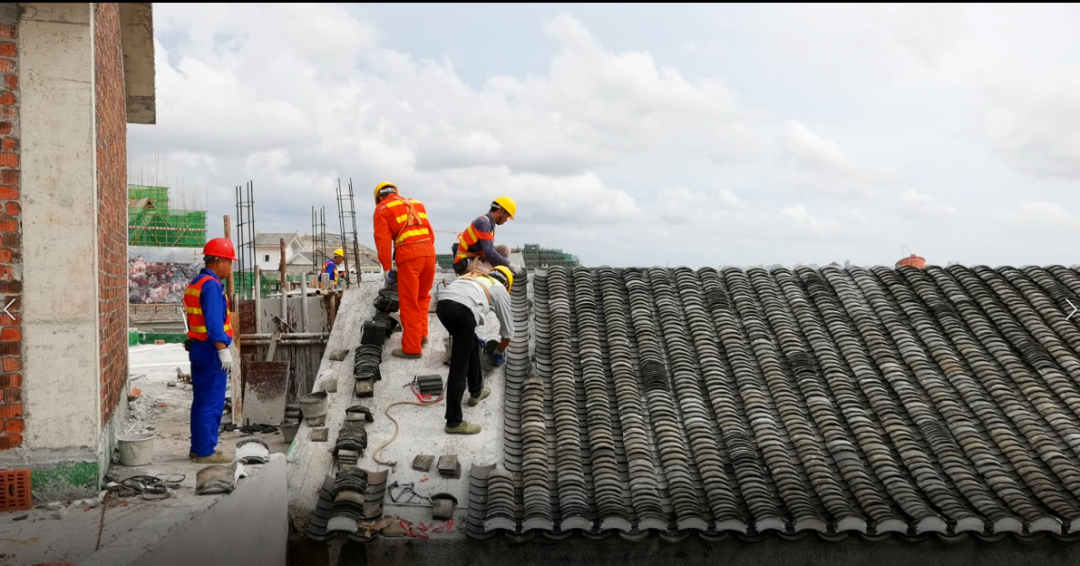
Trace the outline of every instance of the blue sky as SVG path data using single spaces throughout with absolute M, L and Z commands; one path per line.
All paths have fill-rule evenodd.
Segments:
M 233 212 L 233 185 L 255 180 L 259 230 L 304 232 L 310 227 L 310 206 L 334 206 L 334 179 L 351 177 L 357 187 L 361 242 L 371 246 L 369 189 L 386 180 L 429 206 L 441 248 L 495 197 L 506 193 L 519 201 L 519 219 L 499 229 L 499 241 L 563 247 L 590 265 L 736 265 L 818 263 L 892 264 L 905 246 L 936 264 L 1073 264 L 1080 211 L 1080 71 L 1079 9 L 1070 6 L 538 5 L 160 5 L 156 6 L 158 124 L 129 127 L 129 152 L 135 165 L 156 154 L 169 161 L 169 178 L 204 188 L 212 220 Z M 152 176 L 161 168 L 138 165 L 131 175 Z

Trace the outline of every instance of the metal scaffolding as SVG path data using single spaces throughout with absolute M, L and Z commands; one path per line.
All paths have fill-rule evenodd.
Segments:
M 238 261 L 236 271 L 234 275 L 236 292 L 248 298 L 253 298 L 255 285 L 254 269 L 256 265 L 255 256 L 255 220 L 253 190 L 253 181 L 249 181 L 244 185 L 235 187 L 237 222 L 236 226 L 237 252 Z
M 128 244 L 134 246 L 177 247 L 201 248 L 206 242 L 206 212 L 202 210 L 173 209 L 169 207 L 169 188 L 163 187 L 128 184 Z

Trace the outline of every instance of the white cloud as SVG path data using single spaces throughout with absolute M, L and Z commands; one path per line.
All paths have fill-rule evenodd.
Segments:
M 518 218 L 498 232 L 510 242 L 561 246 L 592 263 L 637 264 L 815 260 L 886 256 L 889 265 L 901 243 L 919 248 L 919 254 L 976 260 L 984 253 L 1033 249 L 1041 234 L 1066 233 L 1075 222 L 1067 207 L 1076 205 L 1046 179 L 1080 179 L 1080 139 L 1069 125 L 1080 120 L 1080 77 L 1073 21 L 1042 7 L 1028 24 L 1014 17 L 1028 8 L 1009 8 L 987 23 L 992 7 L 882 6 L 747 7 L 749 18 L 724 21 L 722 33 L 703 24 L 684 37 L 627 37 L 618 18 L 582 21 L 566 14 L 530 24 L 541 33 L 539 65 L 515 67 L 520 44 L 476 40 L 474 46 L 444 48 L 432 37 L 402 41 L 396 28 L 379 29 L 356 9 L 334 5 L 159 5 L 155 13 L 158 125 L 129 127 L 134 176 L 156 173 L 149 157 L 158 152 L 170 162 L 169 177 L 189 186 L 208 186 L 211 218 L 233 213 L 233 186 L 255 181 L 260 230 L 306 230 L 311 206 L 326 206 L 332 218 L 336 180 L 354 178 L 361 241 L 370 245 L 370 189 L 389 180 L 429 206 L 441 247 L 497 195 L 512 195 L 519 204 Z M 472 58 L 481 47 L 515 54 L 478 71 Z M 999 172 L 985 142 L 1004 164 L 1033 176 L 1021 186 Z M 994 207 L 993 198 L 1026 193 L 1028 203 Z M 462 7 L 461 19 L 484 14 L 483 7 Z
M 872 196 L 877 187 L 899 181 L 899 175 L 896 169 L 855 162 L 835 141 L 817 136 L 798 121 L 790 120 L 778 140 L 781 164 L 795 173 L 788 181 L 798 191 L 816 195 L 822 195 L 841 198 L 861 198 Z
M 956 208 L 938 203 L 933 197 L 920 193 L 912 188 L 900 195 L 900 212 L 903 217 L 913 219 L 918 218 L 939 219 L 943 217 L 955 217 L 958 213 Z
M 1026 72 L 1007 73 L 989 82 L 983 87 L 984 103 L 980 113 L 980 133 L 988 140 L 997 155 L 1016 170 L 1037 177 L 1080 179 L 1080 131 L 1075 126 L 1080 120 L 1080 64 L 1036 73 Z
M 779 22 L 773 30 L 773 36 L 791 55 L 805 64 L 845 77 L 866 77 L 878 82 L 890 82 L 935 68 L 950 51 L 955 48 L 967 29 L 967 19 L 962 6 L 938 4 L 869 5 L 865 4 L 796 4 L 773 8 Z
M 1024 232 L 1036 232 L 1052 234 L 1075 234 L 1080 233 L 1080 218 L 1057 203 L 1041 201 L 1020 201 L 1009 207 L 999 207 L 994 209 L 991 214 L 992 218 L 1004 225 L 1020 229 Z

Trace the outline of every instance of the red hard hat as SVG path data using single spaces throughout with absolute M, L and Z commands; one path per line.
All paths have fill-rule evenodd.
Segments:
M 203 250 L 203 255 L 228 259 L 233 261 L 237 261 L 234 245 L 230 239 L 222 238 L 214 238 L 207 242 Z

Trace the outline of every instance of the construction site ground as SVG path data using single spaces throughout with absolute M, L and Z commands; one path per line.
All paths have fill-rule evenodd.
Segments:
M 231 495 L 195 495 L 196 473 L 206 465 L 189 460 L 191 387 L 177 382 L 177 369 L 190 374 L 186 351 L 181 344 L 131 346 L 130 351 L 131 390 L 139 389 L 138 396 L 129 401 L 129 415 L 122 432 L 156 432 L 152 461 L 149 465 L 132 467 L 119 465 L 115 458 L 108 472 L 108 477 L 118 482 L 134 476 L 147 475 L 179 483 L 164 499 L 147 499 L 139 495 L 124 497 L 109 493 L 105 508 L 96 500 L 46 502 L 36 501 L 34 510 L 8 513 L 0 518 L 0 566 L 68 562 L 82 566 L 93 564 L 125 564 L 151 550 L 179 527 Z M 288 447 L 280 432 L 248 434 L 238 431 L 224 432 L 220 434 L 219 449 L 232 455 L 238 440 L 257 437 L 267 443 L 272 453 L 284 453 Z M 255 477 L 263 466 L 243 466 L 250 478 Z M 227 413 L 223 422 L 230 422 Z

